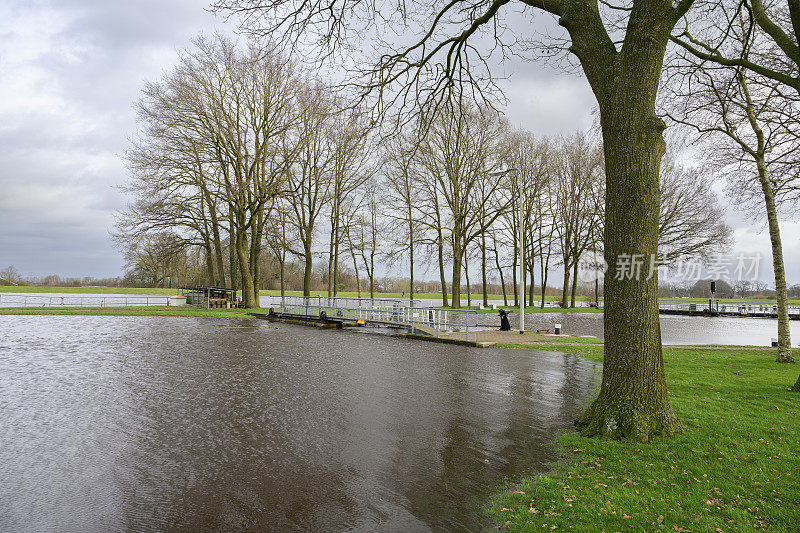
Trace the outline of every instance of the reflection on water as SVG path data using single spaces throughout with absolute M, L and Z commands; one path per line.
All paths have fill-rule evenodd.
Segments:
M 662 340 L 663 344 L 682 345 L 702 345 L 709 344 L 769 346 L 772 338 L 777 338 L 777 320 L 765 318 L 708 317 L 694 316 L 660 315 Z M 562 324 L 562 333 L 573 335 L 589 335 L 603 338 L 603 313 L 547 313 L 525 314 L 525 330 L 548 329 L 552 332 L 555 323 Z M 796 344 L 800 340 L 800 321 L 790 321 L 791 336 Z M 512 328 L 519 326 L 518 314 L 509 315 Z
M 480 528 L 486 493 L 508 476 L 513 478 L 555 459 L 554 433 L 568 428 L 594 390 L 596 376 L 591 363 L 557 353 L 464 348 L 389 337 L 258 323 L 258 328 L 219 328 L 239 323 L 213 319 L 127 317 L 9 316 L 0 318 L 0 454 L 0 531 L 204 529 L 227 530 L 455 530 Z

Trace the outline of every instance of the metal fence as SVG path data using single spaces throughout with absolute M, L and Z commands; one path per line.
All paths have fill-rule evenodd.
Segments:
M 112 307 L 135 306 L 168 306 L 170 295 L 160 296 L 133 295 L 129 296 L 58 296 L 7 294 L 0 294 L 0 307 Z
M 426 334 L 438 337 L 459 338 L 470 340 L 470 333 L 474 336 L 477 330 L 487 328 L 479 326 L 477 310 L 463 310 L 432 307 L 414 307 L 403 305 L 407 301 L 397 299 L 331 298 L 319 296 L 313 297 L 283 297 L 271 297 L 271 306 L 275 311 L 293 315 L 318 318 L 323 315 L 330 319 L 340 319 L 352 321 L 363 321 L 365 325 L 406 328 L 412 333 Z

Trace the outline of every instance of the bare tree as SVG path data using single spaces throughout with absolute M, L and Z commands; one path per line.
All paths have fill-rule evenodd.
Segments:
M 24 281 L 21 275 L 17 269 L 12 264 L 1 271 L 0 272 L 0 282 L 9 285 L 18 285 Z
M 328 294 L 336 295 L 338 291 L 337 287 L 339 258 L 339 248 L 342 243 L 344 230 L 342 223 L 345 207 L 352 203 L 352 197 L 374 170 L 369 163 L 373 149 L 370 143 L 370 125 L 362 114 L 353 110 L 339 111 L 331 117 L 330 123 L 326 129 L 331 137 L 331 148 L 332 152 L 329 207 L 329 217 L 330 229 L 328 273 L 329 271 Z
M 673 109 L 668 110 L 670 118 L 692 128 L 714 145 L 711 160 L 730 177 L 735 199 L 744 199 L 747 206 L 756 197 L 765 209 L 771 243 L 778 310 L 778 362 L 792 362 L 788 309 L 788 300 L 778 210 L 781 201 L 795 199 L 798 190 L 796 178 L 800 163 L 795 151 L 800 132 L 800 125 L 795 116 L 797 95 L 782 93 L 783 85 L 772 78 L 749 73 L 745 68 L 702 67 L 692 55 L 685 55 L 675 67 L 677 73 L 672 76 L 670 88 L 675 94 Z M 752 22 L 740 13 L 730 22 L 730 36 L 724 43 L 742 54 L 742 60 L 748 61 L 752 47 L 758 48 L 758 39 L 752 36 Z
M 413 302 L 415 287 L 415 249 L 418 244 L 422 214 L 418 203 L 420 198 L 418 169 L 416 167 L 415 157 L 417 148 L 416 137 L 411 135 L 404 135 L 393 138 L 387 148 L 386 161 L 386 181 L 387 189 L 386 196 L 388 203 L 391 208 L 386 210 L 386 215 L 389 220 L 398 222 L 401 231 L 392 232 L 393 251 L 390 255 L 390 259 L 407 251 L 409 268 L 409 299 Z
M 545 214 L 541 209 L 543 196 L 548 193 L 549 173 L 548 144 L 546 140 L 538 140 L 530 133 L 523 130 L 509 132 L 504 141 L 500 156 L 512 171 L 504 177 L 504 189 L 509 195 L 508 205 L 512 209 L 503 216 L 513 247 L 514 286 L 516 294 L 516 271 L 518 251 L 522 245 L 519 241 L 520 232 L 518 228 L 520 201 L 522 205 L 523 242 L 526 249 L 526 269 L 530 276 L 530 292 L 531 306 L 534 286 L 534 268 L 538 247 L 542 242 L 535 234 L 536 227 L 540 225 Z
M 797 42 L 800 31 L 800 3 L 794 0 L 764 4 L 761 0 L 724 0 L 710 3 L 701 11 L 682 22 L 672 39 L 687 53 L 680 58 L 691 64 L 690 58 L 735 69 L 739 96 L 754 102 L 747 121 L 757 138 L 749 143 L 752 149 L 768 143 L 763 127 L 762 102 L 753 86 L 770 87 L 774 101 L 779 100 L 778 106 L 771 106 L 785 113 L 783 123 L 796 123 L 797 107 L 794 103 L 800 93 L 800 47 Z M 780 295 L 784 290 L 779 290 L 779 325 L 779 338 L 778 361 L 792 361 L 789 345 L 786 297 Z M 777 215 L 770 220 L 770 197 L 777 196 L 773 172 L 772 184 L 762 185 L 773 250 L 773 261 L 782 255 L 782 249 L 776 249 Z M 774 265 L 777 289 L 782 273 L 782 265 Z M 759 175 L 768 175 L 764 164 L 756 163 Z M 792 389 L 800 393 L 800 376 Z
M 285 296 L 286 266 L 288 252 L 292 249 L 293 236 L 290 234 L 291 228 L 289 221 L 289 207 L 284 199 L 279 199 L 278 203 L 272 211 L 273 216 L 268 221 L 265 227 L 265 242 L 274 255 L 279 265 L 279 273 L 280 293 L 282 300 Z
M 378 58 L 354 84 L 365 94 L 376 94 L 380 105 L 413 101 L 437 106 L 454 85 L 493 86 L 486 57 L 476 47 L 476 40 L 488 34 L 496 52 L 503 54 L 508 44 L 504 15 L 515 6 L 526 6 L 555 15 L 566 32 L 562 39 L 550 39 L 548 44 L 568 50 L 578 58 L 598 102 L 603 133 L 607 180 L 606 199 L 605 251 L 608 262 L 615 265 L 619 255 L 638 254 L 647 258 L 657 253 L 659 199 L 658 166 L 665 149 L 662 134 L 665 125 L 654 112 L 666 47 L 675 24 L 688 12 L 694 0 L 636 0 L 622 5 L 591 0 L 526 0 L 519 4 L 506 0 L 471 3 L 456 0 L 443 5 L 421 2 L 399 3 L 393 10 L 382 4 L 349 0 L 342 3 L 305 3 L 294 0 L 218 0 L 217 6 L 242 15 L 245 26 L 258 34 L 283 36 L 289 41 L 308 36 L 329 53 L 351 36 L 385 34 L 372 28 L 409 28 L 409 19 L 426 21 L 405 47 L 409 40 L 394 37 L 392 42 L 378 42 Z M 660 337 L 656 276 L 646 279 L 605 277 L 605 349 L 602 386 L 599 397 L 579 420 L 585 434 L 622 436 L 647 441 L 652 434 L 673 434 L 683 429 L 667 400 Z
M 562 140 L 553 154 L 552 161 L 553 177 L 551 193 L 553 198 L 556 221 L 555 229 L 558 236 L 564 273 L 561 307 L 565 309 L 568 305 L 571 273 L 573 285 L 571 306 L 575 307 L 575 287 L 580 257 L 592 244 L 595 228 L 600 222 L 597 199 L 602 195 L 602 155 L 599 147 L 580 133 L 571 138 Z
M 731 229 L 724 223 L 724 216 L 717 197 L 713 190 L 712 180 L 707 169 L 700 167 L 693 167 L 679 164 L 673 153 L 668 151 L 662 162 L 661 177 L 661 203 L 659 229 L 659 252 L 661 260 L 668 263 L 680 258 L 697 257 L 708 259 L 712 253 L 724 251 L 730 245 Z
M 186 250 L 186 245 L 183 239 L 174 234 L 167 231 L 145 234 L 136 239 L 126 240 L 124 257 L 127 269 L 137 272 L 139 276 L 149 280 L 153 286 L 167 287 L 168 281 L 171 287 L 175 263 Z
M 502 177 L 491 172 L 489 166 L 493 158 L 503 125 L 492 112 L 481 112 L 460 100 L 454 100 L 443 106 L 439 113 L 432 117 L 426 135 L 420 142 L 419 157 L 429 179 L 434 182 L 426 188 L 437 205 L 437 230 L 441 235 L 441 229 L 446 227 L 452 256 L 452 288 L 451 305 L 455 308 L 460 308 L 462 270 L 468 246 L 485 231 L 506 208 L 507 203 L 498 198 L 497 193 Z M 446 219 L 442 217 L 441 206 L 446 208 Z
M 291 158 L 286 157 L 285 142 L 287 133 L 294 125 L 294 105 L 295 76 L 293 66 L 279 53 L 258 49 L 250 42 L 244 49 L 224 37 L 199 38 L 182 55 L 178 66 L 159 82 L 148 84 L 139 109 L 139 117 L 144 126 L 142 138 L 131 151 L 129 160 L 138 180 L 134 185 L 140 193 L 138 202 L 126 215 L 128 227 L 152 232 L 164 227 L 184 225 L 201 235 L 200 244 L 206 249 L 209 277 L 224 280 L 221 262 L 220 213 L 226 213 L 231 255 L 231 283 L 240 278 L 246 307 L 258 307 L 257 289 L 260 284 L 260 250 L 268 211 L 280 190 L 282 177 Z M 211 260 L 213 242 L 215 261 Z M 239 270 L 234 276 L 234 262 Z
M 370 298 L 375 298 L 375 259 L 380 253 L 382 225 L 380 218 L 380 198 L 379 185 L 374 177 L 365 184 L 364 191 L 364 201 L 359 214 L 354 223 L 354 231 L 356 235 L 356 247 L 360 255 L 369 280 L 370 290 Z
M 332 103 L 321 83 L 305 89 L 301 98 L 301 119 L 297 142 L 298 150 L 292 165 L 287 174 L 287 198 L 292 210 L 291 223 L 294 227 L 299 238 L 302 249 L 292 251 L 302 258 L 305 264 L 303 287 L 303 294 L 309 297 L 313 267 L 313 245 L 319 217 L 330 198 L 330 187 L 332 167 L 334 159 L 333 151 L 330 146 L 331 136 L 327 130 L 327 124 L 332 108 Z

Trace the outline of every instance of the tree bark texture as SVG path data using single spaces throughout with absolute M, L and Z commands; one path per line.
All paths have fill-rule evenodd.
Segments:
M 618 276 L 618 259 L 637 257 L 647 263 L 657 251 L 660 204 L 659 167 L 666 148 L 662 135 L 665 125 L 655 112 L 655 102 L 667 41 L 675 21 L 670 1 L 634 2 L 627 28 L 624 46 L 617 53 L 606 34 L 608 53 L 614 54 L 611 60 L 598 53 L 602 47 L 568 24 L 568 28 L 573 36 L 573 50 L 580 60 L 599 103 L 606 169 L 605 258 L 611 269 L 604 282 L 605 304 L 604 329 L 605 344 L 602 382 L 599 396 L 576 422 L 584 435 L 647 441 L 655 435 L 669 436 L 682 431 L 682 425 L 669 404 L 664 370 L 658 309 L 658 275 Z

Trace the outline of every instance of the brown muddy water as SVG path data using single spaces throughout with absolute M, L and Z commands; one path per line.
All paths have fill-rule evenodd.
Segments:
M 468 348 L 351 331 L 325 331 L 259 322 L 198 318 L 30 316 L 2 316 L 0 328 L 0 531 L 256 530 L 365 531 L 479 530 L 487 526 L 486 508 L 490 494 L 505 480 L 548 467 L 557 457 L 556 434 L 567 429 L 594 392 L 598 375 L 592 363 L 559 353 Z

